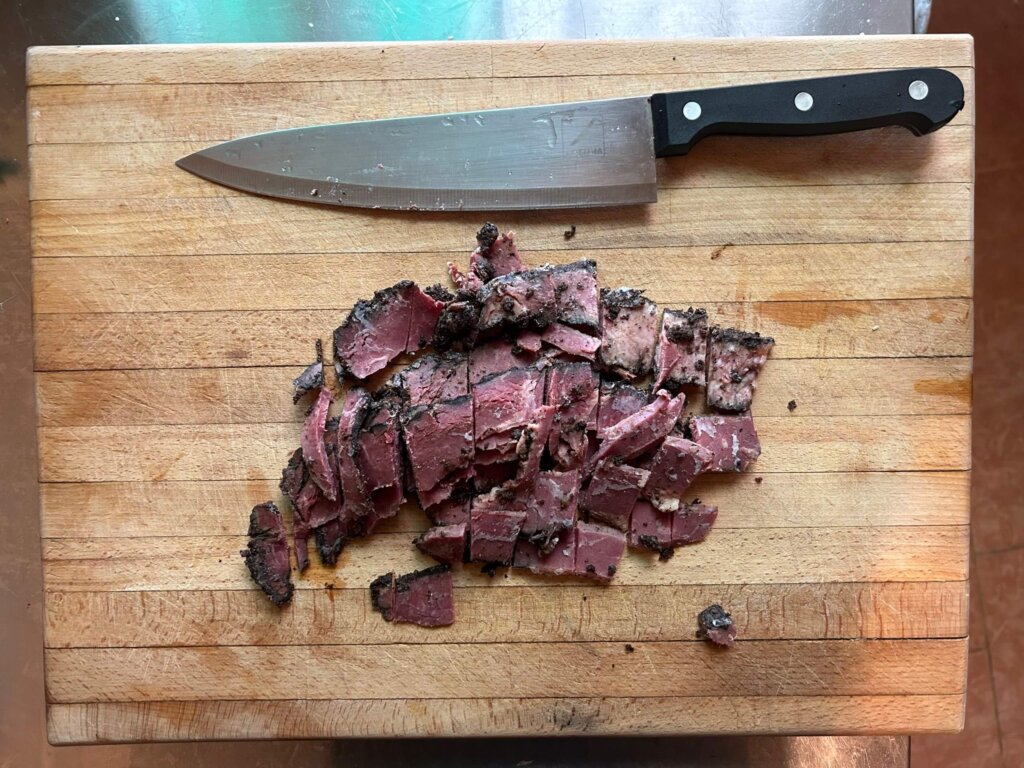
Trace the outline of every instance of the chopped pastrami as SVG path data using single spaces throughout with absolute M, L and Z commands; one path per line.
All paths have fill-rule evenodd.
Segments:
M 467 395 L 428 406 L 416 406 L 405 413 L 402 418 L 404 436 L 415 486 L 421 503 L 426 508 L 450 497 L 459 483 L 471 477 L 474 458 L 472 398 Z
M 523 428 L 522 433 L 516 445 L 516 454 L 518 465 L 514 481 L 517 487 L 532 488 L 540 468 L 542 458 L 551 433 L 556 409 L 552 406 L 545 405 L 537 408 L 534 414 L 534 420 Z
M 360 300 L 353 308 L 343 324 L 334 331 L 335 360 L 340 375 L 347 374 L 361 380 L 384 368 L 393 360 L 406 351 L 413 311 L 411 299 L 412 293 L 420 291 L 412 281 L 403 281 L 389 288 L 377 291 L 372 300 Z
M 450 352 L 441 354 L 428 354 L 417 360 L 406 368 L 392 380 L 393 385 L 401 388 L 410 406 L 434 403 L 438 401 L 452 399 L 469 394 L 468 367 L 468 358 L 466 354 Z
M 603 439 L 608 429 L 642 409 L 648 402 L 648 393 L 632 385 L 622 382 L 602 380 L 601 385 L 597 425 L 597 437 Z
M 526 517 L 526 511 L 498 511 L 478 510 L 475 506 L 471 513 L 470 536 L 470 559 L 475 562 L 490 563 L 501 565 L 510 565 L 513 558 L 515 543 Z
M 477 235 L 478 246 L 470 258 L 470 267 L 474 274 L 484 283 L 496 278 L 510 273 L 522 271 L 523 266 L 514 241 L 514 233 L 510 231 L 503 235 L 499 234 L 496 226 L 487 221 Z
M 336 437 L 339 484 L 344 504 L 342 515 L 347 526 L 357 527 L 356 521 L 368 516 L 373 510 L 369 489 L 356 461 L 356 442 L 358 431 L 362 429 L 363 424 L 372 402 L 367 392 L 359 388 L 355 388 L 349 391 L 338 421 Z
M 414 285 L 408 292 L 410 305 L 410 323 L 405 348 L 405 352 L 414 353 L 418 352 L 432 342 L 441 315 L 445 307 L 445 303 L 434 299 Z
M 601 346 L 601 339 L 578 330 L 562 323 L 553 323 L 540 333 L 539 339 L 545 343 L 559 350 L 567 355 L 593 361 L 597 352 Z
M 338 484 L 332 461 L 328 454 L 325 442 L 325 431 L 331 400 L 330 390 L 322 387 L 316 401 L 308 413 L 301 431 L 300 442 L 303 457 L 309 470 L 310 475 L 329 500 L 336 500 L 338 493 Z
M 592 470 L 601 461 L 608 458 L 617 458 L 625 461 L 641 455 L 671 433 L 679 418 L 685 402 L 685 396 L 681 394 L 673 398 L 664 390 L 660 390 L 652 402 L 638 411 L 606 429 L 597 451 L 588 461 L 588 469 Z
M 708 321 L 706 310 L 690 308 L 686 310 L 664 310 L 660 334 L 656 352 L 656 369 L 655 388 L 663 387 L 676 393 L 683 385 L 704 385 L 706 378 L 705 372 L 707 353 Z
M 469 379 L 471 384 L 476 384 L 488 377 L 516 368 L 522 368 L 532 366 L 537 360 L 537 355 L 521 347 L 506 339 L 496 339 L 477 346 L 469 353 Z
M 293 403 L 297 403 L 308 392 L 322 388 L 324 384 L 322 341 L 318 338 L 315 343 L 316 351 L 316 361 L 308 366 L 298 377 L 293 380 Z
M 715 522 L 718 512 L 717 507 L 700 503 L 698 499 L 691 503 L 683 505 L 672 514 L 672 541 L 675 546 L 698 543 L 706 538 Z
M 291 599 L 294 588 L 291 580 L 290 563 L 283 519 L 276 505 L 271 501 L 253 507 L 250 517 L 248 547 L 240 552 L 253 579 L 268 596 L 275 605 L 282 606 Z
M 541 350 L 542 344 L 542 336 L 540 332 L 531 330 L 527 330 L 518 335 L 513 345 L 513 351 L 517 348 L 522 352 L 536 354 Z
M 465 522 L 447 525 L 432 527 L 416 538 L 413 542 L 421 552 L 442 562 L 451 564 L 463 561 L 466 547 L 468 526 Z
M 448 262 L 447 266 L 449 277 L 456 287 L 459 292 L 465 294 L 475 294 L 482 288 L 484 282 L 474 272 L 463 273 L 454 262 Z
M 541 268 L 513 273 L 498 277 L 485 284 L 479 293 L 482 305 L 479 323 L 479 331 L 486 334 L 509 329 L 544 328 L 556 318 L 555 296 L 549 268 Z
M 708 640 L 716 645 L 727 647 L 733 645 L 737 635 L 737 630 L 730 614 L 717 604 L 713 604 L 699 613 L 697 618 L 698 624 L 697 637 Z
M 596 428 L 598 401 L 597 376 L 589 364 L 581 362 L 554 363 L 548 371 L 546 403 L 556 408 L 554 427 L 548 441 L 548 450 L 552 460 L 557 467 L 564 470 L 581 468 L 585 462 L 588 445 L 588 429 Z
M 623 532 L 610 527 L 593 523 L 578 522 L 576 526 L 576 550 L 574 566 L 574 574 L 603 581 L 610 581 L 619 567 L 619 562 L 625 550 L 626 538 Z
M 649 472 L 624 464 L 617 464 L 613 461 L 602 461 L 596 468 L 582 496 L 581 504 L 588 512 L 592 519 L 609 525 L 621 531 L 629 530 L 631 512 L 649 476 Z
M 540 472 L 534 483 L 533 492 L 527 499 L 527 514 L 520 533 L 537 545 L 542 553 L 546 554 L 552 550 L 559 540 L 559 534 L 573 527 L 576 521 L 578 508 L 580 479 L 579 472 L 574 470 L 567 472 Z
M 634 547 L 648 549 L 656 552 L 669 554 L 673 545 L 672 532 L 672 515 L 659 512 L 650 502 L 644 499 L 638 499 L 633 506 L 629 534 L 629 544 Z
M 657 332 L 657 305 L 645 297 L 640 290 L 625 288 L 601 289 L 601 309 L 602 343 L 598 356 L 599 362 L 607 369 L 627 379 L 632 379 L 645 376 L 652 371 Z
M 372 520 L 368 521 L 368 534 L 382 520 L 394 516 L 405 499 L 404 492 L 404 472 L 401 442 L 395 405 L 386 401 L 377 401 L 367 410 L 362 426 L 357 435 L 355 445 L 357 465 L 370 495 L 373 511 Z
M 707 471 L 712 472 L 741 472 L 748 468 L 751 463 L 757 459 L 761 451 L 760 444 L 750 412 L 741 415 L 731 416 L 690 416 L 688 426 L 692 440 L 710 452 L 711 456 Z
M 473 385 L 473 401 L 475 424 L 474 438 L 479 442 L 493 436 L 507 436 L 502 445 L 512 439 L 511 430 L 521 429 L 532 421 L 539 407 L 543 404 L 544 388 L 544 371 L 532 368 L 516 368 L 484 379 Z M 480 448 L 485 449 L 500 447 L 481 443 Z M 518 434 L 513 441 L 518 441 Z
M 757 377 L 774 345 L 774 340 L 756 333 L 715 327 L 709 333 L 707 375 L 707 404 L 713 408 L 733 412 L 740 412 L 749 410 L 757 383 Z
M 591 260 L 580 260 L 567 264 L 549 267 L 555 299 L 555 318 L 562 323 L 595 332 L 600 330 L 600 321 L 599 298 L 597 283 L 596 261 Z
M 565 575 L 574 573 L 576 548 L 576 528 L 574 526 L 558 531 L 544 544 L 539 544 L 531 539 L 519 539 L 515 544 L 514 566 L 528 569 L 537 574 Z
M 454 623 L 454 600 L 452 576 L 448 564 L 444 564 L 396 577 L 393 572 L 376 578 L 370 585 L 372 606 L 388 621 L 403 623 L 411 623 L 427 627 L 445 626 Z
M 670 436 L 666 437 L 652 459 L 650 470 L 650 477 L 644 489 L 644 495 L 661 511 L 672 511 L 679 508 L 683 496 L 696 477 L 708 467 L 712 459 L 712 454 L 708 449 L 694 442 L 678 436 Z
M 439 351 L 446 351 L 453 348 L 459 349 L 471 347 L 475 341 L 477 327 L 480 315 L 481 307 L 475 298 L 461 292 L 456 300 L 445 304 L 438 319 L 433 340 L 433 346 Z
M 461 523 L 469 524 L 471 501 L 469 495 L 459 498 L 451 498 L 425 509 L 425 511 L 432 524 L 436 526 L 443 526 Z

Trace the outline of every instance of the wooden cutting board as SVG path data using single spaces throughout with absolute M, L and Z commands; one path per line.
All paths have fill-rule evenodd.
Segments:
M 354 44 L 273 46 L 41 48 L 29 52 L 34 287 L 49 734 L 53 743 L 226 738 L 609 733 L 856 733 L 950 731 L 962 726 L 967 648 L 972 333 L 973 59 L 971 38 L 931 36 L 595 43 Z M 277 478 L 297 440 L 302 409 L 290 402 L 290 381 L 357 299 L 402 277 L 435 283 L 449 259 L 465 260 L 483 215 L 347 211 L 266 200 L 220 188 L 173 167 L 173 160 L 202 146 L 260 131 L 325 122 L 574 100 L 884 68 L 932 65 L 952 68 L 967 85 L 967 106 L 947 128 L 921 139 L 897 128 L 823 139 L 708 139 L 688 157 L 659 164 L 660 202 L 616 211 L 498 213 L 491 219 L 516 231 L 529 263 L 596 257 L 603 285 L 638 285 L 663 306 L 706 305 L 715 320 L 769 333 L 778 341 L 753 407 L 765 450 L 752 473 L 702 480 L 696 492 L 722 509 L 711 537 L 664 563 L 630 553 L 611 587 L 514 573 L 489 579 L 468 568 L 456 574 L 458 621 L 438 631 L 387 623 L 370 609 L 367 585 L 379 573 L 425 564 L 409 543 L 425 518 L 410 507 L 374 538 L 347 547 L 336 570 L 315 565 L 301 578 L 291 606 L 279 612 L 253 586 L 238 555 L 251 505 L 278 496 Z M 732 610 L 743 640 L 725 653 L 694 639 L 695 614 L 714 601 Z

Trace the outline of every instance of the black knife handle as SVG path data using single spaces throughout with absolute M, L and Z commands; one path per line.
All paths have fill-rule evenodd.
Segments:
M 953 118 L 964 107 L 964 88 L 959 78 L 947 70 L 935 68 L 916 68 L 668 93 L 654 94 L 651 98 L 655 154 L 659 157 L 685 154 L 703 137 L 719 134 L 774 136 L 801 136 L 840 133 L 896 125 L 903 126 L 918 136 L 936 130 Z

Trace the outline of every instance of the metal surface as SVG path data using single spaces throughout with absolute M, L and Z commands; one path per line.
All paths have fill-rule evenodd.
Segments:
M 914 6 L 928 8 L 927 0 L 881 0 L 838 2 L 834 0 L 707 0 L 687 3 L 616 0 L 601 3 L 542 0 L 506 4 L 495 0 L 245 0 L 3 0 L 0 4 L 0 401 L 5 425 L 0 442 L 4 503 L 0 524 L 0 647 L 0 765 L 58 768 L 129 768 L 133 766 L 243 766 L 247 768 L 426 765 L 583 766 L 663 766 L 829 768 L 906 768 L 909 755 L 907 738 L 797 737 L 536 740 L 532 739 L 472 741 L 373 740 L 133 745 L 54 748 L 47 746 L 44 721 L 40 555 L 35 447 L 36 421 L 32 374 L 31 291 L 24 72 L 24 50 L 30 45 L 448 39 L 664 38 L 694 36 L 910 33 Z M 923 32 L 927 13 L 919 10 L 917 31 Z
M 215 145 L 177 161 L 179 166 L 207 179 L 248 192 L 302 201 L 374 208 L 426 210 L 507 210 L 541 208 L 593 207 L 654 202 L 657 198 L 651 110 L 646 96 L 540 106 L 347 123 L 271 132 Z

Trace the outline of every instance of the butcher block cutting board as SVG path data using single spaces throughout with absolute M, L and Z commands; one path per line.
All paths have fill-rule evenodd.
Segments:
M 951 731 L 962 725 L 967 647 L 972 335 L 973 57 L 971 38 L 932 36 L 593 43 L 374 44 L 36 48 L 29 55 L 35 325 L 49 736 L 54 743 L 232 738 L 527 734 L 844 733 Z M 256 589 L 239 555 L 252 505 L 278 496 L 277 479 L 297 440 L 304 407 L 291 404 L 290 382 L 357 299 L 404 278 L 436 283 L 450 259 L 465 261 L 484 215 L 343 210 L 260 199 L 207 183 L 174 167 L 174 159 L 215 142 L 262 131 L 327 122 L 555 102 L 888 68 L 947 66 L 966 83 L 967 107 L 944 129 L 920 139 L 898 128 L 819 139 L 708 139 L 687 157 L 659 163 L 659 203 L 629 209 L 495 214 L 486 218 L 515 231 L 529 264 L 596 258 L 602 285 L 636 285 L 665 307 L 706 306 L 714 320 L 769 334 L 778 340 L 753 406 L 764 453 L 751 473 L 702 479 L 694 491 L 721 511 L 708 541 L 679 550 L 668 562 L 630 552 L 611 586 L 511 572 L 489 578 L 468 567 L 455 572 L 457 622 L 439 630 L 387 623 L 371 610 L 367 585 L 376 575 L 427 565 L 409 542 L 427 520 L 410 506 L 379 535 L 347 546 L 336 569 L 315 564 L 300 578 L 291 605 L 279 611 Z M 696 613 L 715 601 L 732 610 L 742 638 L 726 652 L 694 639 Z

